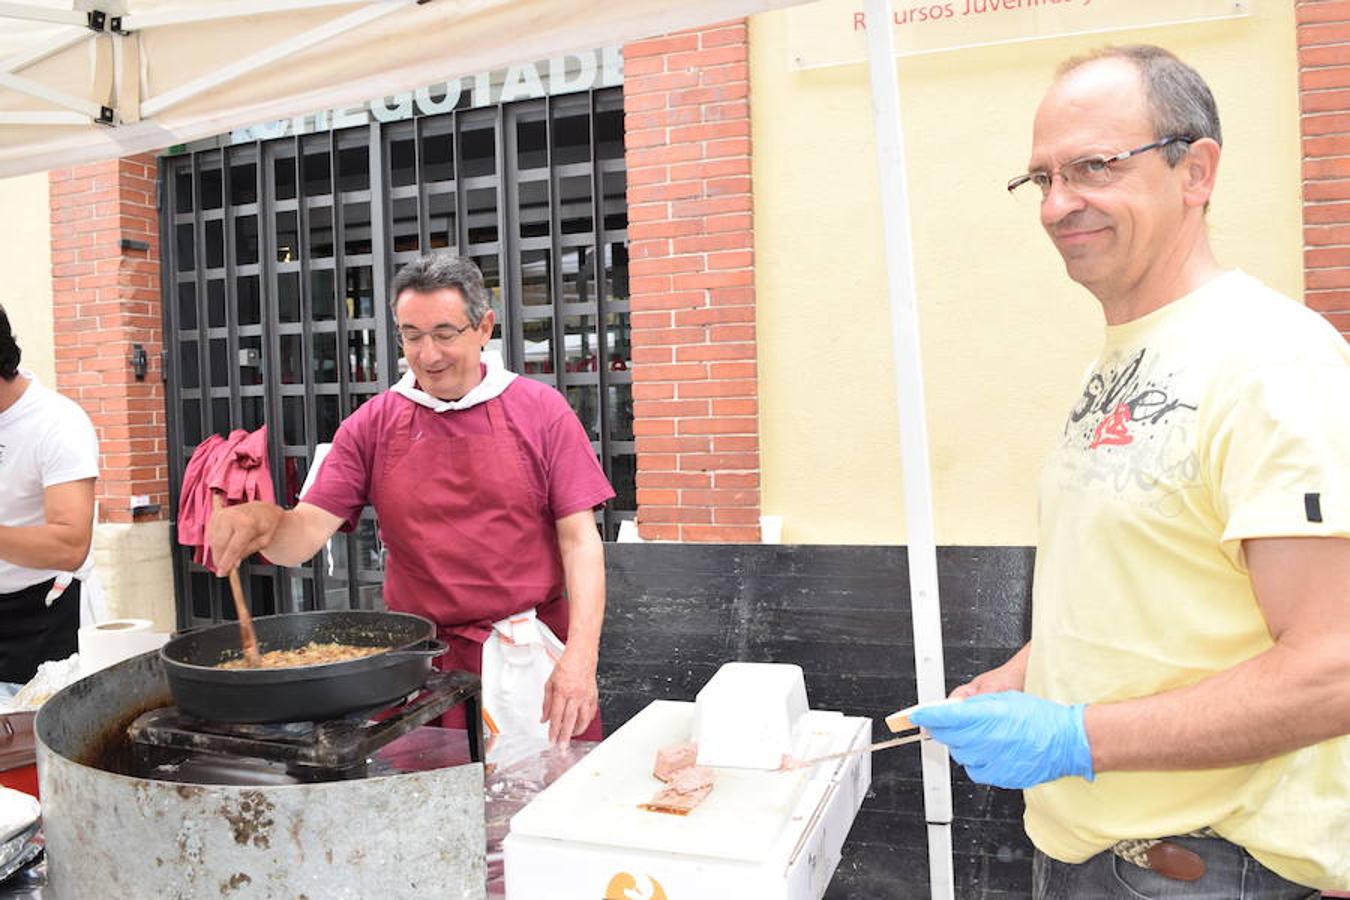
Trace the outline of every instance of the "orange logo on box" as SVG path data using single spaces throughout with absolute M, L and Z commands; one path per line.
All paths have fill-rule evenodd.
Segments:
M 636 876 L 626 873 L 619 873 L 612 878 L 605 892 L 603 900 L 669 900 L 661 885 L 649 876 Z

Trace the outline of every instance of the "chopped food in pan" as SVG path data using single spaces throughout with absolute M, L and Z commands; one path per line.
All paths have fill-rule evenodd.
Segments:
M 383 652 L 389 648 L 348 645 L 343 644 L 310 642 L 302 647 L 294 649 L 269 651 L 261 655 L 260 668 L 284 668 L 317 665 L 353 660 L 370 656 Z M 247 660 L 241 657 L 218 664 L 215 668 L 224 669 L 242 669 L 249 668 Z

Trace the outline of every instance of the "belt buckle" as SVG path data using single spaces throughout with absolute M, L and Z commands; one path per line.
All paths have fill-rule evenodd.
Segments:
M 1204 876 L 1206 869 L 1205 861 L 1198 853 L 1170 839 L 1127 840 L 1119 842 L 1111 848 L 1114 854 L 1142 868 L 1150 869 L 1167 878 L 1180 881 L 1193 882 Z M 1198 837 L 1216 837 L 1212 829 L 1206 828 L 1183 836 Z
M 1193 851 L 1178 843 L 1163 839 L 1147 850 L 1145 855 L 1150 868 L 1167 878 L 1188 882 L 1196 881 L 1205 874 L 1206 866 L 1203 858 Z

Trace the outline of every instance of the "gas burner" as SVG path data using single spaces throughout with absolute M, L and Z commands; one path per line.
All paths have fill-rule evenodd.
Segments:
M 286 739 L 290 738 L 303 739 L 313 734 L 315 729 L 315 723 L 311 721 L 260 724 L 222 723 L 185 716 L 180 716 L 182 720 L 196 723 L 199 730 L 210 733 L 264 739 Z
M 146 776 L 182 781 L 185 772 L 230 771 L 230 781 L 248 777 L 286 778 L 303 783 L 366 778 L 368 760 L 382 747 L 439 716 L 452 707 L 463 703 L 468 723 L 479 721 L 480 679 L 466 671 L 432 672 L 414 699 L 390 708 L 326 721 L 259 724 L 239 724 L 208 721 L 184 715 L 175 707 L 164 707 L 142 714 L 126 730 L 137 757 L 137 769 Z M 468 728 L 470 761 L 482 761 L 477 728 Z

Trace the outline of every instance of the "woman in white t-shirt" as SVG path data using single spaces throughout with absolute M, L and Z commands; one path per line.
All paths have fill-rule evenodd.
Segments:
M 29 680 L 43 661 L 65 658 L 75 652 L 80 616 L 80 583 L 92 570 L 91 546 L 98 451 L 96 433 L 87 415 L 76 403 L 42 386 L 31 373 L 18 369 L 21 353 L 4 310 L 0 306 L 0 696 Z

